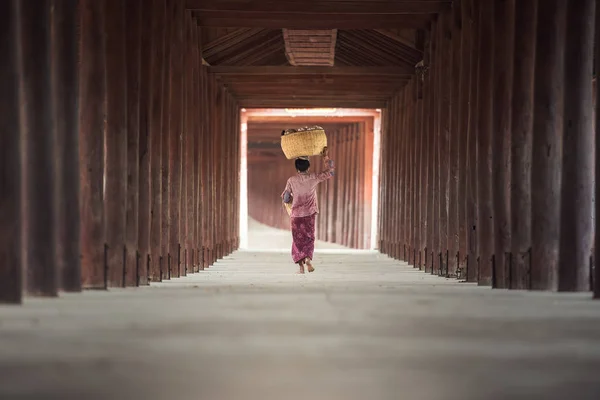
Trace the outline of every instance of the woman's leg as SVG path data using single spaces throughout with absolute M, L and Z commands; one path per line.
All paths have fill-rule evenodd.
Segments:
M 312 259 L 314 250 L 315 230 L 315 215 L 310 215 L 312 216 L 304 217 L 292 218 L 291 223 L 292 236 L 293 238 L 292 253 L 293 261 L 300 265 L 300 269 L 303 273 L 305 263 L 310 264 L 309 268 L 309 272 L 315 271 L 310 261 Z

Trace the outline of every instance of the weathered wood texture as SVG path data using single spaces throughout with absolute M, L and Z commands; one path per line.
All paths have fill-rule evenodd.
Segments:
M 78 118 L 79 108 L 78 83 L 79 70 L 78 66 L 79 46 L 79 0 L 53 0 L 52 25 L 52 59 L 53 99 L 55 110 L 54 127 L 56 134 L 55 151 L 56 217 L 56 262 L 59 278 L 59 288 L 68 292 L 77 292 L 81 290 L 80 231 L 80 216 L 79 199 L 80 187 L 79 176 L 80 172 L 79 157 L 79 122 Z
M 106 287 L 105 274 L 105 223 L 103 197 L 104 187 L 104 126 L 106 115 L 106 78 L 104 25 L 105 13 L 103 2 L 92 0 L 82 0 L 81 4 L 81 44 L 79 84 L 79 91 L 81 106 L 79 125 L 80 129 L 79 139 L 80 143 L 80 182 L 81 242 L 82 286 L 86 289 L 98 289 Z
M 511 231 L 510 289 L 528 289 L 530 284 L 531 226 L 532 219 L 531 215 L 532 209 L 531 176 L 534 105 L 535 59 L 537 16 L 537 0 L 523 0 L 515 3 L 515 37 L 519 38 L 515 43 L 515 54 L 520 55 L 514 58 L 514 71 L 512 104 L 511 169 Z
M 126 30 L 126 22 L 125 3 L 120 0 L 104 0 L 105 5 L 106 63 L 106 105 L 107 109 L 105 139 L 105 173 L 104 210 L 106 221 L 106 261 L 107 273 L 106 280 L 108 286 L 119 287 L 124 286 L 126 273 L 125 262 L 126 246 L 127 180 L 127 151 L 128 131 L 127 122 L 128 118 L 127 99 L 128 95 L 127 86 L 127 52 L 125 36 Z
M 52 94 L 51 51 L 51 0 L 45 0 L 40 2 L 19 2 L 19 21 L 21 45 L 20 78 L 22 113 L 21 127 L 23 134 L 23 162 L 25 166 L 24 185 L 24 203 L 23 224 L 25 232 L 23 245 L 25 268 L 25 286 L 28 294 L 43 296 L 56 296 L 58 292 L 58 271 L 55 254 L 56 236 L 56 212 L 55 147 L 54 104 Z
M 535 75 L 532 174 L 532 221 L 531 290 L 558 290 L 558 277 L 560 238 L 560 213 L 562 150 L 562 139 L 564 123 L 565 42 L 566 30 L 566 2 L 559 0 L 546 0 L 538 9 L 537 41 Z
M 510 239 L 511 233 L 510 207 L 511 163 L 510 159 L 511 151 L 512 82 L 514 65 L 513 61 L 514 47 L 514 22 L 515 0 L 494 0 L 494 68 L 493 91 L 494 110 L 493 114 L 492 145 L 492 186 L 494 213 L 494 247 L 492 285 L 498 288 L 509 288 L 509 255 L 511 243 Z
M 565 58 L 565 85 L 562 174 L 561 218 L 560 249 L 558 287 L 559 291 L 590 291 L 590 262 L 593 236 L 594 232 L 593 223 L 592 201 L 594 188 L 594 151 L 593 112 L 593 101 L 592 84 L 594 61 L 593 57 L 595 13 L 596 1 L 588 0 L 582 0 L 568 3 L 567 15 Z M 596 72 L 600 68 L 597 61 Z
M 600 299 L 600 269 L 598 266 L 598 260 L 600 260 L 600 235 L 597 233 L 600 232 L 600 220 L 598 217 L 600 210 L 600 185 L 596 184 L 595 189 L 595 220 L 594 218 L 595 227 L 594 248 L 595 272 L 593 276 L 593 295 L 595 299 Z M 595 110 L 594 126 L 595 132 L 595 177 L 600 177 L 600 148 L 600 114 L 598 111 L 598 104 L 600 104 L 600 92 L 598 89 L 598 74 L 596 71 L 595 88 Z M 600 7 L 597 6 L 595 12 L 595 60 L 600 59 Z
M 21 137 L 22 133 L 19 124 L 18 45 L 18 30 L 17 15 L 18 0 L 11 0 L 0 3 L 0 51 L 3 56 L 3 62 L 0 68 L 0 107 L 3 111 L 0 115 L 0 303 L 21 303 L 22 292 L 21 223 L 20 219 L 22 204 L 21 187 L 22 183 L 21 154 Z

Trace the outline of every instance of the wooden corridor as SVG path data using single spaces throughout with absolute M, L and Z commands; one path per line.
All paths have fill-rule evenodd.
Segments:
M 597 76 L 600 53 L 600 5 L 594 0 L 0 0 L 0 382 L 0 398 L 225 398 L 356 398 L 398 399 L 398 393 L 425 399 L 528 399 L 599 399 L 600 341 L 600 273 L 600 201 L 600 151 Z M 252 244 L 274 245 L 290 223 L 278 197 L 293 169 L 280 150 L 282 129 L 317 124 L 326 129 L 337 176 L 320 188 L 316 238 L 333 249 L 317 253 L 317 273 L 297 277 L 287 253 L 240 250 L 247 216 L 276 231 L 250 230 Z M 317 157 L 311 159 L 313 171 L 321 168 Z

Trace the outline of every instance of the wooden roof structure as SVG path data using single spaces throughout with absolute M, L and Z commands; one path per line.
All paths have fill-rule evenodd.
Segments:
M 291 0 L 185 0 L 187 9 L 191 11 L 202 29 L 203 57 L 211 70 L 243 107 L 331 107 L 368 108 L 384 107 L 387 100 L 415 74 L 415 65 L 421 60 L 424 48 L 424 33 L 437 14 L 451 7 L 452 0 L 318 0 L 302 2 Z

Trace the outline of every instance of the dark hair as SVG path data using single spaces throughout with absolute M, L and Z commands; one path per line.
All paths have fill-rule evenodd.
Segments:
M 284 136 L 286 131 L 284 130 L 282 130 L 281 135 L 282 136 Z
M 296 159 L 295 162 L 295 166 L 298 171 L 303 172 L 307 171 L 309 169 L 310 165 L 310 164 L 309 160 L 301 159 Z

